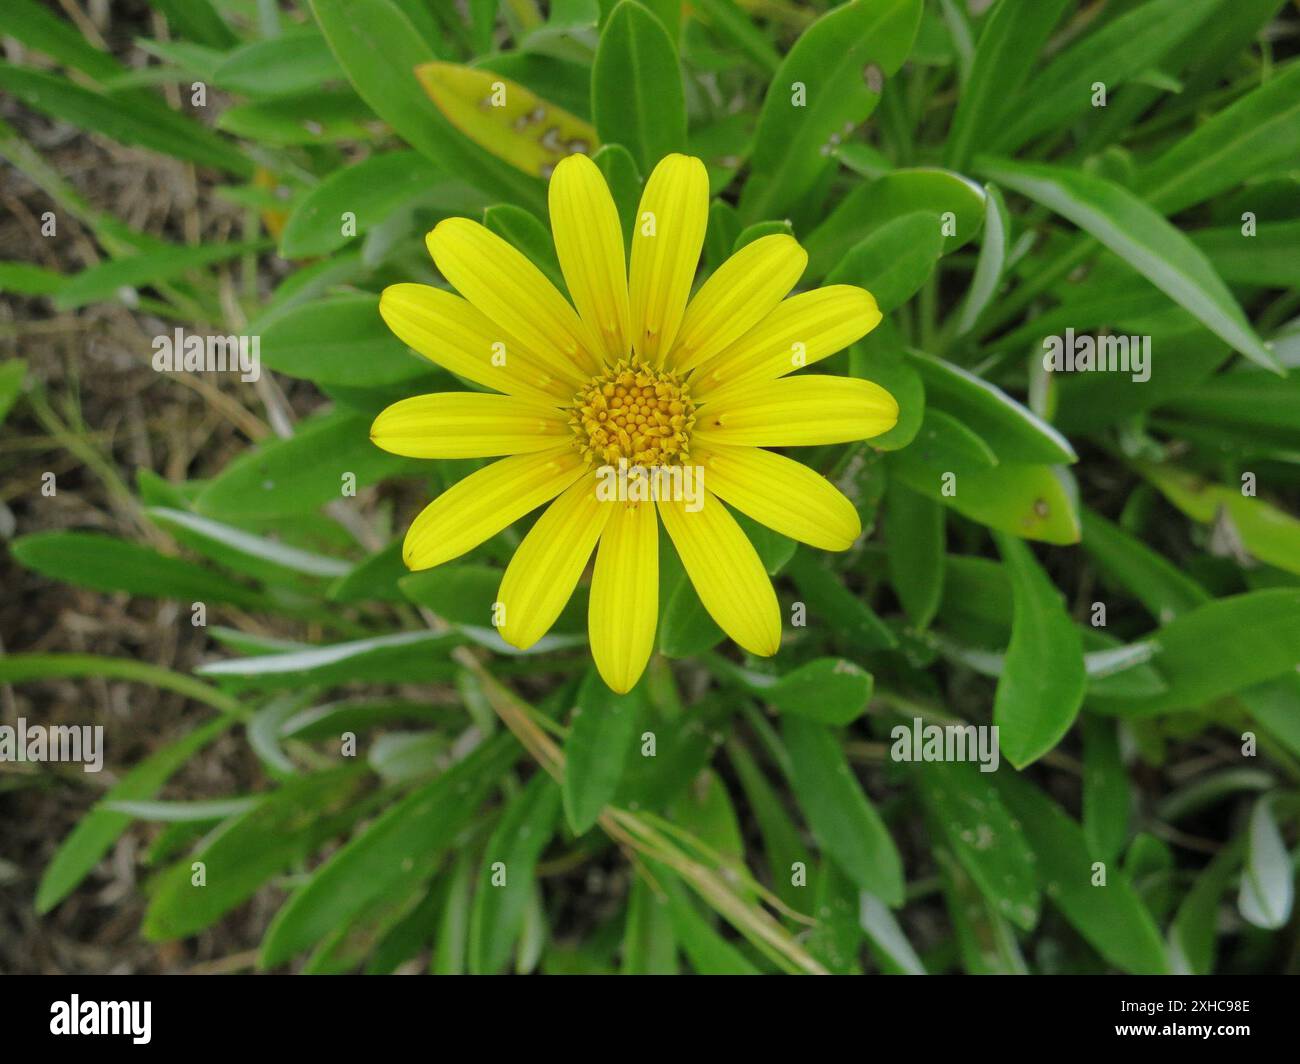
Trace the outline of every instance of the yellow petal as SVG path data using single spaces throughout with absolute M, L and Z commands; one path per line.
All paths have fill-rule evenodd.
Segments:
M 404 343 L 434 363 L 467 380 L 498 391 L 527 398 L 570 400 L 574 394 L 576 374 L 565 380 L 524 353 L 521 345 L 516 351 L 505 348 L 501 330 L 463 298 L 445 290 L 422 284 L 400 283 L 384 289 L 378 310 L 389 328 Z
M 653 648 L 658 609 L 658 524 L 653 503 L 626 504 L 606 503 L 613 510 L 601 536 L 593 577 L 589 607 L 589 633 L 593 660 L 604 682 L 617 693 L 625 693 L 637 684 Z
M 860 519 L 852 503 L 828 480 L 803 464 L 773 452 L 752 447 L 737 447 L 713 444 L 694 448 L 693 457 L 703 468 L 706 487 L 739 511 L 783 535 L 825 550 L 841 551 L 849 548 L 861 533 Z
M 689 512 L 683 502 L 659 501 L 659 513 L 701 601 L 716 623 L 740 646 L 756 655 L 771 656 L 779 647 L 781 628 L 779 607 L 772 584 L 755 549 L 720 500 L 705 489 L 703 505 L 696 513 Z
M 387 452 L 411 457 L 447 459 L 510 455 L 552 449 L 572 438 L 572 432 L 557 408 L 512 396 L 458 392 L 415 396 L 390 405 L 377 416 L 370 430 L 371 441 Z
M 660 366 L 677 336 L 698 264 L 707 222 L 708 206 L 708 177 L 700 159 L 672 153 L 660 161 L 646 183 L 634 226 L 630 265 L 630 318 L 633 348 L 642 360 Z
M 568 444 L 554 450 L 504 458 L 467 476 L 438 497 L 418 515 L 405 536 L 402 559 L 411 570 L 424 570 L 458 557 L 565 490 L 581 475 L 584 463 L 580 455 Z
M 679 372 L 688 371 L 716 355 L 762 321 L 782 301 L 804 272 L 808 255 L 790 235 L 773 234 L 751 242 L 726 260 L 701 287 L 689 304 L 667 364 Z
M 532 646 L 550 629 L 570 597 L 612 510 L 611 504 L 598 500 L 595 492 L 596 474 L 593 470 L 571 486 L 551 504 L 524 538 L 504 573 L 498 596 L 504 607 L 504 621 L 499 631 L 504 641 L 522 649 Z
M 524 345 L 525 353 L 547 365 L 558 376 L 578 384 L 597 371 L 601 364 L 592 352 L 598 348 L 571 305 L 530 260 L 507 242 L 478 223 L 466 218 L 448 218 L 438 224 L 427 236 L 426 243 L 438 269 L 460 293 L 506 335 L 508 348 L 510 337 Z
M 767 447 L 819 445 L 868 439 L 888 431 L 897 422 L 898 404 L 891 394 L 873 382 L 849 377 L 804 375 L 722 390 L 708 398 L 697 417 L 695 433 L 700 442 Z
M 874 297 L 863 289 L 847 285 L 833 285 L 792 296 L 777 305 L 764 319 L 697 371 L 692 380 L 692 392 L 701 399 L 720 387 L 773 379 L 828 357 L 864 336 L 880 322 L 881 316 Z
M 558 163 L 549 186 L 549 205 L 554 241 L 564 278 L 581 317 L 602 346 L 598 354 L 611 364 L 628 356 L 630 340 L 627 277 L 624 242 L 618 212 L 600 169 L 586 155 L 574 155 Z

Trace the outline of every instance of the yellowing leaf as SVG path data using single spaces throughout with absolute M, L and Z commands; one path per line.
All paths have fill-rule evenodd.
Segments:
M 487 151 L 528 174 L 547 178 L 559 160 L 573 153 L 591 154 L 599 145 L 594 127 L 559 107 L 539 97 L 521 85 L 489 71 L 447 62 L 428 62 L 415 68 L 417 78 L 436 106 L 457 129 Z
M 1243 494 L 1241 489 L 1212 483 L 1179 469 L 1142 464 L 1137 468 L 1173 505 L 1198 522 L 1211 524 L 1226 517 L 1245 549 L 1260 560 L 1292 573 L 1300 574 L 1300 520 L 1259 498 Z

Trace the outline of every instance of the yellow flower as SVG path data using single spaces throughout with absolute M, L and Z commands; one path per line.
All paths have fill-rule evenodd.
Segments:
M 449 371 L 498 394 L 459 392 L 413 397 L 390 406 L 373 422 L 372 440 L 391 453 L 423 458 L 504 457 L 461 480 L 421 511 L 406 535 L 403 556 L 408 568 L 421 571 L 458 557 L 546 502 L 551 503 L 524 538 L 506 570 L 499 591 L 501 637 L 516 647 L 531 647 L 555 622 L 595 551 L 589 610 L 590 643 L 595 664 L 608 686 L 621 693 L 635 686 L 651 654 L 658 614 L 659 517 L 707 611 L 736 644 L 757 655 L 776 653 L 782 622 L 773 588 L 759 556 L 723 502 L 784 535 L 822 549 L 845 550 L 862 532 L 854 506 L 820 474 L 767 448 L 839 443 L 878 436 L 896 424 L 898 405 L 887 391 L 865 380 L 791 372 L 835 353 L 870 331 L 881 319 L 873 296 L 860 288 L 837 284 L 786 298 L 805 270 L 807 255 L 791 236 L 774 234 L 754 241 L 729 258 L 690 298 L 708 216 L 708 181 L 700 160 L 675 154 L 661 160 L 646 183 L 636 218 L 629 267 L 618 212 L 597 165 L 576 154 L 557 165 L 548 190 L 554 241 L 572 305 L 523 254 L 479 224 L 464 218 L 445 219 L 426 238 L 437 269 L 460 293 L 409 283 L 385 289 L 379 311 L 400 340 Z

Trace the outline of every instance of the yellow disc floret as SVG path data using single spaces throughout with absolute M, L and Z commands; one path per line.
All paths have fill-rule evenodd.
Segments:
M 578 450 L 592 463 L 614 465 L 625 459 L 629 466 L 653 467 L 682 464 L 689 460 L 690 433 L 695 421 L 695 408 L 685 383 L 675 373 L 653 369 L 636 360 L 622 361 L 605 374 L 593 378 L 576 395 L 570 421 Z

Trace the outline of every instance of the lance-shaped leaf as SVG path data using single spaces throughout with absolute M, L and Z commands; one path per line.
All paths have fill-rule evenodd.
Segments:
M 1280 929 L 1289 918 L 1294 898 L 1295 871 L 1273 814 L 1270 801 L 1263 797 L 1256 804 L 1251 814 L 1238 908 L 1244 918 L 1253 925 L 1270 930 Z
M 426 92 L 450 123 L 484 149 L 527 174 L 546 178 L 562 158 L 577 152 L 589 154 L 597 148 L 596 131 L 589 123 L 545 100 L 523 86 L 487 70 L 439 61 L 419 65 L 415 72 Z
M 741 200 L 741 212 L 746 222 L 781 216 L 809 192 L 834 161 L 832 152 L 842 139 L 871 115 L 880 99 L 886 79 L 894 75 L 910 53 L 924 7 L 919 0 L 855 0 L 822 16 L 796 41 L 771 82 L 760 115 L 752 159 L 752 174 Z
M 604 141 L 623 144 L 634 158 L 643 175 L 649 175 L 662 156 L 687 149 L 687 122 L 683 83 L 675 47 L 659 19 L 639 3 L 623 0 L 604 23 L 592 71 L 592 110 L 597 130 Z
M 1012 764 L 1021 769 L 1053 748 L 1070 727 L 1082 703 L 1087 681 L 1079 632 L 1066 611 L 1060 595 L 1023 541 L 1000 532 L 993 534 L 1010 576 L 1013 600 L 1012 633 L 994 703 L 994 722 L 999 728 L 1002 747 Z
M 1045 206 L 1091 234 L 1232 347 L 1264 367 L 1281 373 L 1278 363 L 1251 326 L 1237 302 L 1198 247 L 1145 202 L 1121 186 L 1097 176 L 1056 166 L 1028 164 L 981 156 L 976 165 L 985 176 Z

